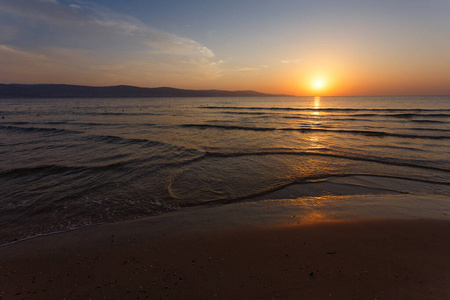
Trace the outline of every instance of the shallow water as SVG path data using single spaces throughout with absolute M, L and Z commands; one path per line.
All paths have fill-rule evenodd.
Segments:
M 237 98 L 46 99 L 0 99 L 0 243 L 48 232 L 62 231 L 86 225 L 154 215 L 182 207 L 219 203 L 231 203 L 263 196 L 294 184 L 320 180 L 325 178 L 361 175 L 404 179 L 447 186 L 450 182 L 450 96 L 440 97 L 321 97 Z M 434 194 L 433 189 L 425 193 Z

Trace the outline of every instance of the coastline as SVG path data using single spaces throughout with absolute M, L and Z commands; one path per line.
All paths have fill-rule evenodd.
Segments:
M 0 239 L 0 248 L 33 239 L 58 234 L 62 234 L 107 223 L 126 222 L 132 220 L 152 220 L 157 223 L 166 218 L 171 218 L 171 223 L 181 225 L 178 218 L 183 219 L 188 211 L 191 219 L 203 220 L 203 224 L 186 221 L 190 228 L 211 228 L 212 224 L 216 224 L 218 229 L 233 226 L 271 226 L 328 221 L 371 219 L 385 218 L 398 219 L 437 219 L 450 220 L 450 211 L 449 204 L 450 185 L 448 184 L 370 175 L 353 175 L 349 176 L 333 176 L 305 182 L 298 182 L 264 194 L 240 200 L 228 201 L 213 201 L 197 205 L 173 209 L 164 213 L 133 219 L 118 220 L 109 222 L 85 224 L 68 228 L 64 230 L 51 231 L 47 230 L 28 236 L 14 237 L 13 232 L 6 234 Z M 204 220 L 204 216 L 211 212 L 218 210 L 226 217 L 220 221 Z
M 382 194 L 378 195 L 327 196 L 307 198 L 313 203 L 310 208 L 293 200 L 280 200 L 245 202 L 230 205 L 194 207 L 143 219 L 91 226 L 69 232 L 39 237 L 0 247 L 0 298 L 9 299 L 70 298 L 209 299 L 336 299 L 444 299 L 450 297 L 450 263 L 447 258 L 450 248 L 450 221 L 446 213 L 436 209 L 421 216 L 420 206 L 416 215 L 405 213 L 399 205 L 408 199 L 416 203 L 440 196 Z M 354 214 L 340 212 L 332 203 L 354 207 Z M 379 206 L 369 214 L 364 214 L 365 207 L 375 199 Z M 394 207 L 389 215 L 390 204 Z M 322 205 L 315 205 L 319 199 Z

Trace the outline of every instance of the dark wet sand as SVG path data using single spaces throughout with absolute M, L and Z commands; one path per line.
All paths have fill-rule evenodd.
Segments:
M 32 239 L 0 248 L 0 299 L 232 299 L 450 299 L 450 222 L 434 220 L 394 220 L 390 219 L 342 221 L 326 221 L 274 226 L 213 226 L 207 229 L 185 227 L 171 223 L 171 218 L 182 219 L 189 216 L 189 212 L 181 216 L 166 217 L 89 227 L 71 232 Z M 214 213 L 207 218 L 214 220 Z

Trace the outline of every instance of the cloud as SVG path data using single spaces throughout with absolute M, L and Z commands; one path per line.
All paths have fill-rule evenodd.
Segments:
M 218 68 L 220 61 L 216 59 L 212 50 L 193 40 L 153 28 L 128 15 L 117 13 L 91 2 L 75 0 L 1 0 L 0 5 L 0 33 L 6 32 L 0 39 L 0 53 L 8 56 L 11 60 L 1 59 L 3 70 L 7 69 L 18 75 L 21 74 L 30 81 L 37 64 L 44 69 L 33 75 L 47 81 L 54 77 L 51 72 L 61 73 L 60 81 L 86 78 L 86 74 L 95 74 L 98 82 L 98 77 L 127 79 L 124 83 L 133 84 L 140 82 L 145 85 L 141 78 L 149 78 L 148 85 L 153 85 L 152 79 L 165 77 L 170 78 L 179 77 L 179 74 L 190 74 L 194 77 L 214 78 L 218 76 Z M 10 76 L 8 82 L 28 80 Z
M 40 78 L 35 75 L 41 73 L 51 70 L 52 72 L 51 76 L 57 76 L 60 72 L 61 68 L 55 68 L 57 65 L 54 60 L 44 55 L 20 50 L 14 48 L 9 46 L 0 45 L 0 64 L 2 67 L 0 74 L 0 82 L 8 82 L 12 78 L 29 78 L 31 83 L 38 83 L 32 80 L 32 78 Z
M 283 64 L 292 64 L 299 63 L 302 61 L 299 59 L 296 59 L 292 60 L 281 60 L 280 62 Z
M 1 60 L 0 61 L 5 64 L 8 60 L 17 60 L 17 62 L 30 63 L 28 62 L 39 61 L 48 61 L 48 59 L 43 55 L 36 54 L 18 50 L 4 45 L 0 45 L 0 51 L 1 57 L 0 55 Z
M 260 69 L 261 68 L 251 67 L 239 67 L 237 68 L 232 69 L 229 71 L 240 72 L 246 72 L 259 71 Z
M 79 5 L 75 4 L 70 4 L 69 7 L 76 9 L 81 9 L 83 8 Z

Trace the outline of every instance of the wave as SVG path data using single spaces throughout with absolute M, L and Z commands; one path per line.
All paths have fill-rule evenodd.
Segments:
M 234 130 L 243 130 L 262 131 L 271 131 L 280 130 L 276 128 L 255 127 L 236 126 L 232 125 L 220 125 L 200 124 L 182 124 L 181 127 L 186 127 L 188 128 L 192 127 L 200 129 L 209 129 L 209 128 L 213 129 Z
M 434 114 L 429 113 L 421 114 L 423 113 L 417 114 L 419 113 L 400 113 L 402 114 L 397 114 L 381 115 L 384 116 L 389 116 L 399 118 L 404 118 L 423 117 L 429 117 L 442 118 L 446 118 L 450 117 L 450 114 L 438 113 L 432 113 Z
M 307 111 L 340 112 L 377 112 L 400 113 L 400 112 L 409 114 L 414 113 L 422 113 L 439 112 L 439 115 L 450 116 L 450 109 L 368 109 L 360 108 L 356 109 L 350 108 L 302 108 L 280 107 L 250 107 L 228 106 L 201 106 L 196 108 L 204 109 L 227 110 L 265 110 L 272 111 L 270 110 L 279 111 Z M 442 112 L 449 112 L 449 114 L 442 114 Z
M 377 113 L 379 114 L 369 113 L 358 113 L 356 114 L 341 114 L 313 115 L 313 117 L 324 117 L 328 118 L 332 117 L 338 120 L 343 120 L 347 118 L 353 119 L 358 121 L 365 117 L 386 118 L 406 119 L 419 118 L 450 118 L 450 114 L 434 113 L 436 114 L 426 113 L 427 114 L 421 113 L 412 113 L 390 114 L 383 114 Z M 283 116 L 283 118 L 311 118 L 311 114 L 297 114 L 293 116 Z M 324 112 L 320 110 L 316 110 L 312 112 L 322 113 L 320 112 Z M 240 112 L 236 112 L 236 114 L 244 114 Z M 233 112 L 226 112 L 230 114 Z M 364 119 L 367 120 L 372 120 L 370 119 Z
M 45 123 L 46 124 L 55 125 L 59 125 L 68 124 L 68 122 L 64 121 L 53 121 Z
M 230 111 L 226 111 L 224 112 L 220 112 L 224 114 L 242 115 L 266 115 L 266 113 L 262 112 L 236 112 Z
M 0 171 L 0 178 L 30 176 L 39 174 L 39 177 L 53 175 L 76 173 L 102 172 L 108 170 L 120 169 L 118 171 L 123 171 L 127 168 L 131 169 L 140 168 L 145 164 L 147 165 L 147 170 L 153 170 L 169 168 L 177 168 L 205 159 L 206 153 L 195 150 L 154 141 L 134 139 L 135 143 L 144 143 L 144 145 L 160 145 L 167 146 L 167 151 L 170 152 L 175 148 L 181 152 L 173 155 L 175 157 L 170 157 L 166 160 L 158 161 L 163 156 L 153 156 L 150 154 L 142 158 L 137 158 L 125 160 L 124 158 L 129 156 L 126 154 L 119 154 L 112 157 L 101 157 L 95 160 L 96 163 L 114 160 L 119 157 L 122 161 L 107 164 L 97 165 L 87 165 L 71 166 L 54 164 L 48 165 L 41 165 L 30 167 L 15 168 L 7 170 Z M 124 142 L 129 143 L 131 139 L 121 139 L 120 137 L 102 136 L 106 140 L 122 143 Z M 151 161 L 153 163 L 149 166 L 146 164 Z
M 414 179 L 406 177 L 400 176 L 392 176 L 372 174 L 360 173 L 347 173 L 345 174 L 324 174 L 320 176 L 308 176 L 298 180 L 293 181 L 288 183 L 275 186 L 262 191 L 235 197 L 230 198 L 210 200 L 201 202 L 192 203 L 188 203 L 183 205 L 185 207 L 195 206 L 216 205 L 224 205 L 236 203 L 244 201 L 257 201 L 259 197 L 262 197 L 284 189 L 294 185 L 316 183 L 322 181 L 332 178 L 343 178 L 357 176 L 384 178 L 405 180 L 424 183 L 442 185 L 450 185 L 450 183 L 445 182 L 441 182 L 423 179 Z M 403 193 L 398 191 L 394 191 L 398 193 Z
M 33 167 L 12 169 L 0 172 L 1 177 L 17 177 L 33 175 L 38 174 L 41 176 L 56 175 L 61 174 L 86 172 L 99 171 L 109 170 L 123 167 L 130 164 L 134 162 L 140 162 L 140 160 L 131 160 L 127 161 L 123 161 L 99 166 L 74 166 L 52 165 L 42 165 Z
M 81 138 L 89 141 L 99 141 L 108 143 L 125 144 L 141 144 L 146 147 L 159 146 L 170 145 L 165 143 L 146 139 L 130 138 L 126 138 L 117 136 L 107 135 L 91 135 Z M 19 132 L 48 132 L 61 134 L 65 134 L 69 133 L 74 134 L 80 134 L 84 132 L 80 131 L 72 130 L 56 128 L 34 127 L 8 126 L 4 126 L 0 125 L 0 129 Z
M 82 139 L 89 141 L 96 141 L 114 144 L 134 145 L 139 144 L 143 146 L 143 147 L 166 146 L 172 146 L 172 145 L 157 141 L 150 140 L 146 139 L 132 138 L 128 138 L 110 135 L 90 135 L 85 137 Z
M 20 121 L 16 122 L 2 122 L 2 124 L 15 125 L 32 125 L 39 124 L 41 123 L 29 122 Z
M 383 114 L 379 113 L 351 114 L 345 114 L 341 116 L 363 117 L 388 117 L 405 119 L 409 119 L 417 117 L 439 118 L 446 118 L 450 117 L 450 114 L 438 113 L 416 113 L 407 112 L 403 113 L 388 113 Z
M 81 115 L 100 116 L 154 116 L 163 115 L 165 114 L 155 113 L 137 113 L 139 112 L 134 113 L 116 112 L 87 112 L 79 114 Z
M 375 148 L 379 148 L 384 149 L 389 148 L 387 149 L 401 150 L 405 150 L 419 152 L 425 152 L 426 150 L 419 149 L 410 147 L 404 147 L 392 145 L 371 145 L 368 147 Z
M 373 121 L 379 118 L 394 120 L 404 120 L 421 122 L 425 122 L 448 123 L 448 121 L 438 120 L 450 118 L 450 110 L 445 109 L 441 110 L 429 109 L 349 109 L 327 108 L 275 108 L 253 107 L 199 107 L 205 109 L 216 109 L 220 114 L 243 115 L 276 116 L 288 119 L 300 119 L 323 118 L 339 120 L 360 121 Z M 278 112 L 291 112 L 293 111 L 299 114 L 289 115 L 279 115 Z M 318 114 L 311 115 L 312 111 Z
M 1 177 L 17 177 L 33 175 L 38 174 L 41 176 L 64 174 L 76 172 L 77 173 L 83 172 L 98 171 L 108 170 L 122 167 L 131 163 L 139 160 L 130 160 L 128 161 L 123 161 L 115 163 L 105 165 L 97 166 L 75 166 L 53 165 L 42 165 L 31 167 L 18 168 L 7 170 L 0 172 Z
M 351 134 L 368 136 L 375 137 L 396 137 L 401 138 L 424 139 L 450 139 L 450 136 L 442 135 L 421 135 L 407 134 L 393 133 L 381 131 L 359 130 L 326 129 L 322 128 L 286 128 L 264 127 L 249 127 L 245 126 L 223 125 L 199 124 L 184 124 L 179 126 L 188 128 L 209 129 L 232 130 L 260 131 L 296 131 L 304 133 L 311 132 L 323 132 L 334 133 Z
M 409 113 L 389 113 L 385 114 L 377 113 L 362 113 L 352 114 L 332 115 L 335 116 L 341 116 L 348 117 L 346 116 L 357 117 L 388 117 L 392 118 L 409 119 L 417 117 L 424 118 L 422 117 L 435 118 L 446 118 L 450 117 L 450 114 L 436 113 L 411 113 L 407 112 Z
M 380 120 L 376 118 L 367 118 L 371 116 L 385 117 L 381 115 L 369 114 L 359 114 L 357 115 L 312 115 L 314 116 L 308 115 L 296 115 L 282 116 L 280 117 L 286 119 L 309 120 L 315 120 L 319 119 L 320 120 L 325 119 L 328 121 L 339 121 L 339 122 L 343 121 L 364 122 L 379 122 Z M 394 117 L 392 118 L 386 118 L 382 120 L 383 122 L 396 123 L 404 123 L 406 119 L 408 122 L 417 123 L 422 123 L 445 124 L 450 124 L 450 122 L 441 120 L 421 119 L 404 118 L 398 117 Z M 426 117 L 425 115 L 421 115 L 421 117 Z
M 30 122 L 22 121 L 19 121 L 15 122 L 2 122 L 2 124 L 13 125 L 60 125 L 71 124 L 70 122 L 66 121 L 59 121 L 41 122 Z
M 415 163 L 408 161 L 391 158 L 371 156 L 373 157 L 367 157 L 355 155 L 348 155 L 333 153 L 305 151 L 293 151 L 289 150 L 285 151 L 281 150 L 266 150 L 264 151 L 242 152 L 206 152 L 204 157 L 230 157 L 253 156 L 280 155 L 310 156 L 317 156 L 333 158 L 347 159 L 357 161 L 372 162 L 390 165 L 409 167 L 433 170 L 438 171 L 450 172 L 449 168 L 438 167 L 432 166 L 427 166 Z M 446 184 L 450 185 L 448 181 Z
M 91 127 L 98 126 L 109 126 L 128 127 L 126 128 L 134 127 L 138 127 L 142 126 L 149 127 L 155 127 L 156 125 L 157 124 L 148 123 L 144 123 L 126 124 L 126 125 L 119 123 L 108 123 L 88 122 L 71 122 L 67 124 L 81 126 L 93 126 Z
M 156 211 L 151 215 L 156 215 L 176 210 L 185 207 L 200 207 L 222 205 L 227 205 L 247 201 L 257 201 L 267 199 L 265 198 L 260 198 L 295 185 L 303 185 L 314 184 L 332 178 L 344 178 L 348 177 L 359 176 L 383 178 L 403 180 L 440 185 L 450 185 L 450 184 L 436 181 L 421 179 L 413 179 L 401 176 L 394 176 L 358 173 L 336 174 L 330 174 L 332 173 L 319 176 L 310 176 L 284 184 L 278 185 L 259 192 L 251 193 L 244 195 L 230 198 L 202 201 L 204 202 L 193 202 L 173 204 L 164 204 L 164 210 Z M 29 234 L 22 237 L 2 240 L 0 248 L 13 244 L 19 243 L 28 240 L 45 236 L 49 236 L 77 230 L 88 227 L 95 226 L 105 223 L 138 218 L 146 218 L 150 215 L 146 214 L 138 217 L 133 216 L 125 217 L 119 217 L 113 220 L 103 220 L 83 219 L 77 222 L 71 222 L 60 228 L 61 229 L 45 230 L 38 232 L 30 232 Z M 403 193 L 400 191 L 394 191 L 398 193 Z
M 404 129 L 415 131 L 426 131 L 443 132 L 450 132 L 450 129 L 438 128 L 429 128 L 418 127 L 414 128 L 406 128 Z
M 83 133 L 80 131 L 71 130 L 55 128 L 35 127 L 30 127 L 10 126 L 6 126 L 0 125 L 0 129 L 21 132 L 46 132 L 59 133 L 63 133 L 67 134 L 68 133 L 76 134 Z
M 424 119 L 426 120 L 410 120 L 410 122 L 423 123 L 435 123 L 442 124 L 446 124 L 449 123 L 445 121 L 433 120 L 428 120 Z
M 17 168 L 0 172 L 1 177 L 14 177 L 31 175 L 39 173 L 44 173 L 48 175 L 52 175 L 64 173 L 74 171 L 79 171 L 85 169 L 85 167 L 73 167 L 58 165 L 42 165 L 38 166 L 32 167 Z

